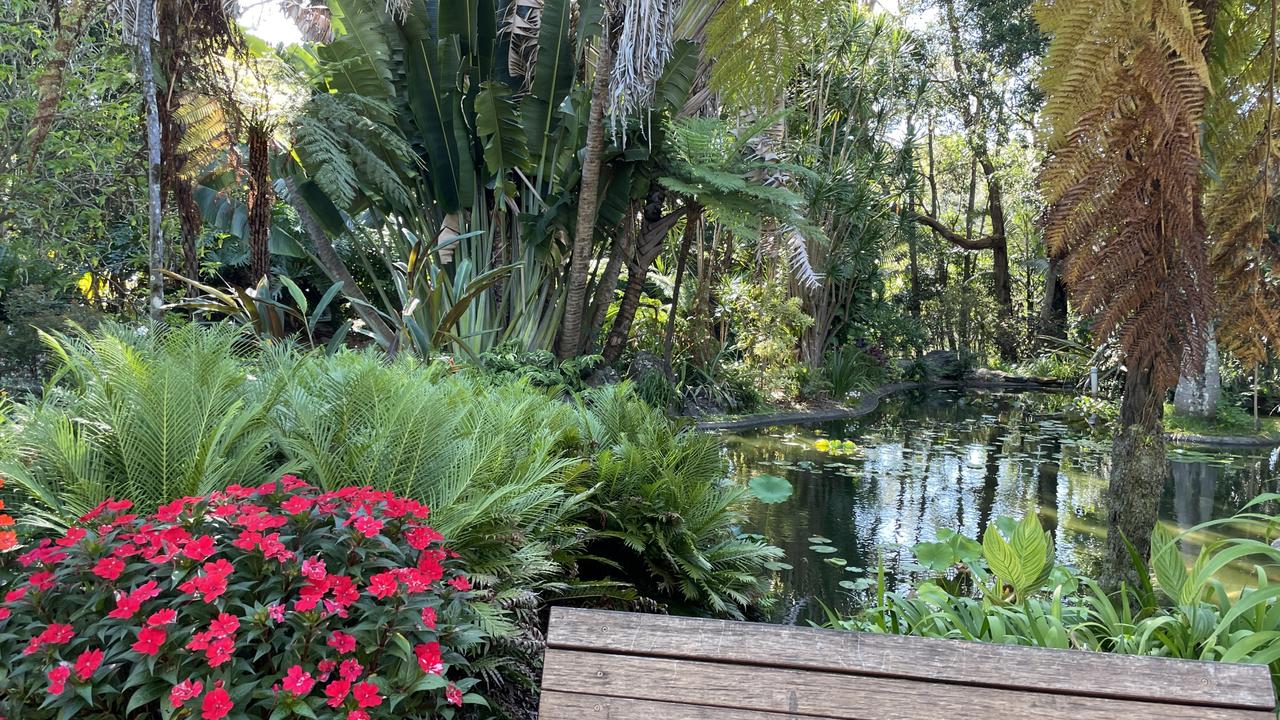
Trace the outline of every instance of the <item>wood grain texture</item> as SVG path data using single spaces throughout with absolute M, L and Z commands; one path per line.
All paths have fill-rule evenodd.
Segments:
M 979 687 L 913 680 L 652 657 L 640 657 L 569 650 L 548 649 L 543 674 L 544 690 L 672 703 L 687 703 L 733 710 L 733 717 L 749 717 L 752 712 L 848 720 L 990 720 L 995 717 L 1026 720 L 1274 720 L 1274 713 L 1262 710 L 1193 706 Z M 559 720 L 563 716 L 543 714 L 541 720 Z
M 693 704 L 682 704 L 584 694 L 544 691 L 541 696 L 539 711 L 539 720 L 783 720 L 798 717 L 793 714 L 748 711 Z
M 1086 696 L 1272 710 L 1276 703 L 1267 666 L 1178 660 L 1071 650 L 1057 650 L 970 642 L 605 611 L 552 608 L 548 648 L 574 649 L 662 658 L 688 659 L 978 686 Z

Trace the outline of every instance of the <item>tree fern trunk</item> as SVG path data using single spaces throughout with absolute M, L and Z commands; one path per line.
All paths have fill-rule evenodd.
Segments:
M 1104 587 L 1117 588 L 1122 582 L 1134 586 L 1140 579 L 1132 561 L 1126 540 L 1144 561 L 1149 555 L 1151 534 L 1157 521 L 1158 509 L 1168 472 L 1162 426 L 1163 396 L 1154 382 L 1152 361 L 1148 360 L 1131 367 L 1127 373 L 1119 420 L 1119 429 L 1114 437 L 1111 457 L 1110 480 L 1107 497 L 1108 511 L 1108 527 L 1102 577 Z
M 255 283 L 265 277 L 269 287 L 271 263 L 269 244 L 271 221 L 272 192 L 268 153 L 268 134 L 266 128 L 255 122 L 249 126 L 247 141 L 249 158 L 248 163 L 248 225 L 251 275 Z

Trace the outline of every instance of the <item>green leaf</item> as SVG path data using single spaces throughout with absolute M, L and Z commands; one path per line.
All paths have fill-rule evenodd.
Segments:
M 809 548 L 812 551 L 823 554 L 836 553 L 838 548 L 828 545 L 814 545 Z
M 771 475 L 759 475 L 752 478 L 748 483 L 751 494 L 762 503 L 771 504 L 781 503 L 791 497 L 793 493 L 793 487 L 791 483 L 783 478 Z
M 512 97 L 512 89 L 506 85 L 498 82 L 487 81 L 481 84 L 481 89 L 475 99 L 477 132 L 483 143 L 486 167 L 491 176 L 500 177 L 510 169 L 527 169 L 529 162 L 527 136 L 522 132 L 518 107 Z
M 530 94 L 524 100 L 522 114 L 528 144 L 535 162 L 541 168 L 547 168 L 557 109 L 568 95 L 573 81 L 575 63 L 570 31 L 572 24 L 569 0 L 543 0 L 540 17 L 537 54 Z
M 1163 524 L 1158 522 L 1153 530 L 1151 540 L 1150 562 L 1155 575 L 1157 585 L 1168 597 L 1180 603 L 1189 602 L 1182 597 L 1188 584 L 1188 573 L 1176 542 L 1176 538 Z

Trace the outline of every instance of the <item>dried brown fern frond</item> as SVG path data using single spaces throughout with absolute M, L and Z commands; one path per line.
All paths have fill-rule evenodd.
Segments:
M 1215 148 L 1213 181 L 1206 195 L 1206 215 L 1212 246 L 1210 260 L 1222 313 L 1219 333 L 1224 346 L 1249 366 L 1264 362 L 1280 335 L 1280 245 L 1274 235 L 1277 222 L 1277 188 L 1280 184 L 1280 110 L 1276 106 L 1277 54 L 1276 31 L 1276 6 L 1274 0 L 1254 3 L 1242 1 L 1225 6 L 1219 32 L 1229 39 L 1223 45 L 1217 94 L 1208 121 L 1210 140 Z
M 1155 385 L 1161 390 L 1175 384 L 1185 353 L 1193 359 L 1201 354 L 1210 296 L 1202 221 L 1199 217 L 1200 129 L 1210 74 L 1200 46 L 1205 36 L 1202 17 L 1184 0 L 1062 0 L 1040 4 L 1037 17 L 1051 37 L 1043 83 L 1049 99 L 1046 104 L 1051 154 L 1040 179 L 1048 205 L 1045 236 L 1051 252 L 1066 258 L 1066 282 L 1083 314 L 1092 317 L 1094 338 L 1100 343 L 1114 337 L 1131 365 L 1151 363 Z
M 27 134 L 25 151 L 29 169 L 34 167 L 44 142 L 52 128 L 63 91 L 64 75 L 72 53 L 83 31 L 89 4 L 87 0 L 73 0 L 64 7 L 55 4 L 54 29 L 55 37 L 51 57 L 37 80 L 38 103 Z

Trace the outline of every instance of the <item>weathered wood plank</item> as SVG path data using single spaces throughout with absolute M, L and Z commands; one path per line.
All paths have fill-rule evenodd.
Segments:
M 1262 710 L 1193 706 L 979 687 L 874 676 L 850 676 L 846 674 L 653 657 L 641 657 L 558 649 L 548 649 L 543 672 L 543 690 L 579 693 L 673 703 L 691 703 L 748 712 L 767 712 L 845 720 L 988 720 L 995 717 L 1033 720 L 1274 720 L 1274 713 Z
M 585 694 L 544 691 L 541 697 L 538 720 L 792 720 L 796 715 L 721 708 L 702 705 L 682 704 Z M 824 720 L 819 717 L 810 720 Z
M 959 641 L 606 611 L 552 608 L 548 647 L 790 668 L 1093 696 L 1272 710 L 1276 703 L 1267 666 L 1192 661 L 1069 650 L 1057 650 Z

